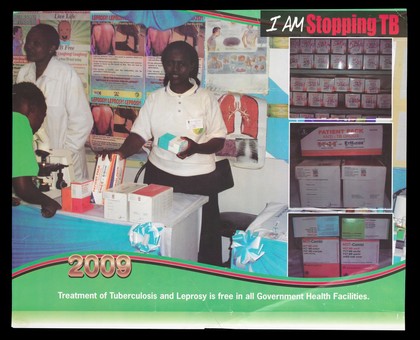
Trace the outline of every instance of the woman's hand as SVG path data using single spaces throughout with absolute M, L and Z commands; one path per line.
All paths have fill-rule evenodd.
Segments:
M 178 153 L 177 152 L 177 157 L 181 159 L 185 159 L 185 158 L 197 153 L 197 149 L 198 145 L 196 142 L 191 139 L 187 137 L 181 137 L 182 140 L 186 140 L 187 142 L 187 147 L 182 151 Z

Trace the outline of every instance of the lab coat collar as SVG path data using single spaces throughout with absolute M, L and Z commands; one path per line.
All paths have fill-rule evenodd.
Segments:
M 53 56 L 47 66 L 42 76 L 43 78 L 44 76 L 53 79 L 58 79 L 56 69 L 55 65 L 56 66 L 59 62 L 59 60 L 54 56 Z

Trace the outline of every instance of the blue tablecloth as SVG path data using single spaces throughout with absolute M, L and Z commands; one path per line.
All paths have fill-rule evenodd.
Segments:
M 90 251 L 98 253 L 125 252 L 135 252 L 136 250 L 131 246 L 128 234 L 130 229 L 129 225 L 116 224 L 90 220 L 72 216 L 57 214 L 52 218 L 45 218 L 41 216 L 39 207 L 22 205 L 12 208 L 12 267 L 15 268 L 30 262 L 54 255 L 69 253 L 70 252 L 75 253 L 83 251 Z

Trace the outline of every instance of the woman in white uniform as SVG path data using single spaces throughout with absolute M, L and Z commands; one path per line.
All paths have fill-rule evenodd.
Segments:
M 60 43 L 59 34 L 53 26 L 45 24 L 39 24 L 31 28 L 27 35 L 24 47 L 28 61 L 19 71 L 16 82 L 19 83 L 25 81 L 35 83 L 45 95 L 47 104 L 47 115 L 42 128 L 47 133 L 50 149 L 66 149 L 71 151 L 74 170 L 75 180 L 81 181 L 89 178 L 85 149 L 85 144 L 93 125 L 93 118 L 81 79 L 73 68 L 68 64 L 58 60 L 55 55 Z
M 144 182 L 165 185 L 173 187 L 175 192 L 181 192 L 191 194 L 199 194 L 209 196 L 209 202 L 203 206 L 203 213 L 200 246 L 198 258 L 198 262 L 222 266 L 221 252 L 220 216 L 218 202 L 219 184 L 215 175 L 216 164 L 215 159 L 215 153 L 223 148 L 225 137 L 227 132 L 219 105 L 217 100 L 210 91 L 199 86 L 201 81 L 197 78 L 199 61 L 197 51 L 190 45 L 183 41 L 176 41 L 169 44 L 163 52 L 161 61 L 165 72 L 164 87 L 153 92 L 147 97 L 146 101 L 132 127 L 129 135 L 121 147 L 115 151 L 109 151 L 102 153 L 103 157 L 111 152 L 115 152 L 126 158 L 138 152 L 146 141 L 153 140 L 153 144 L 146 167 Z M 166 133 L 181 137 L 189 143 L 186 149 L 176 154 L 163 148 L 158 147 L 158 139 Z

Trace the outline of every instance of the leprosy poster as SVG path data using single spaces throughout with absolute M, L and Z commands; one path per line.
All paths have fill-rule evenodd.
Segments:
M 208 72 L 209 57 L 216 56 L 222 67 L 233 64 L 232 55 L 257 59 L 258 47 L 248 52 L 241 39 L 246 30 L 258 31 L 264 58 L 264 70 L 258 70 L 256 88 L 266 90 L 248 94 L 267 100 L 267 143 L 266 162 L 277 158 L 278 151 L 287 145 L 289 155 L 280 160 L 287 165 L 282 177 L 260 179 L 260 181 L 280 181 L 287 192 L 295 170 L 288 162 L 298 163 L 306 158 L 300 151 L 300 130 L 316 128 L 320 120 L 336 129 L 341 126 L 372 124 L 393 125 L 381 136 L 392 141 L 384 142 L 379 157 L 384 155 L 387 174 L 385 202 L 381 207 L 303 207 L 269 201 L 247 230 L 235 230 L 226 249 L 229 265 L 221 267 L 199 263 L 193 256 L 177 257 L 164 256 L 159 253 L 160 242 L 165 242 L 165 247 L 188 247 L 188 241 L 197 242 L 190 232 L 180 234 L 174 229 L 168 234 L 180 239 L 163 239 L 161 226 L 146 225 L 138 229 L 135 245 L 130 238 L 131 224 L 104 220 L 101 215 L 88 218 L 78 215 L 58 214 L 52 219 L 43 219 L 36 207 L 25 205 L 12 208 L 12 280 L 11 327 L 16 329 L 27 328 L 128 328 L 151 329 L 274 329 L 406 330 L 406 276 L 405 243 L 406 226 L 394 224 L 392 194 L 406 185 L 406 163 L 399 158 L 397 168 L 392 158 L 394 149 L 400 150 L 406 126 L 399 126 L 398 122 L 405 121 L 407 100 L 402 94 L 406 93 L 407 10 L 403 8 L 389 9 L 303 10 L 206 10 L 174 11 L 173 15 L 192 14 L 200 24 L 203 84 L 219 87 L 242 84 L 237 80 L 246 75 L 248 81 L 253 71 L 246 62 L 240 67 L 238 58 L 234 60 L 236 68 L 248 70 L 237 74 L 232 68 L 219 79 L 217 72 Z M 378 40 L 376 47 L 353 54 L 362 58 L 378 56 L 377 69 L 317 68 L 296 67 L 293 72 L 303 85 L 309 77 L 312 85 L 322 79 L 380 79 L 384 82 L 375 95 L 388 91 L 393 94 L 392 115 L 382 116 L 378 108 L 350 108 L 345 106 L 346 94 L 363 96 L 364 92 L 331 88 L 290 90 L 290 37 L 313 40 L 313 44 L 306 41 L 293 54 L 304 60 L 320 55 L 327 56 L 340 55 L 342 60 L 352 55 L 347 49 L 340 53 L 331 53 L 331 41 L 341 40 L 345 45 L 352 39 Z M 303 105 L 291 116 L 290 111 L 290 92 L 328 94 L 337 94 L 337 108 Z M 380 69 L 380 57 L 389 54 L 381 51 L 380 39 L 392 39 L 392 81 L 388 82 L 388 70 Z M 214 26 L 222 26 L 222 34 L 216 38 L 221 51 L 209 53 L 204 45 Z M 317 185 L 318 168 L 311 170 L 308 195 L 325 194 Z M 256 195 L 251 184 L 240 186 L 240 178 L 236 178 L 236 191 L 243 197 Z M 199 220 L 188 215 L 175 222 L 196 228 Z M 360 232 L 360 228 L 373 220 L 384 222 L 377 223 L 375 233 Z M 329 40 L 329 49 L 317 51 L 315 39 Z M 113 20 L 126 22 L 135 16 L 130 10 L 123 19 L 112 16 Z M 349 270 L 343 271 L 343 263 L 358 264 Z M 261 169 L 240 169 L 240 174 L 256 171 Z M 289 126 L 292 122 L 293 139 L 289 141 Z M 234 32 L 233 36 L 223 36 L 223 26 L 227 33 Z M 339 165 L 343 162 L 341 156 L 335 155 Z M 365 250 L 364 245 L 374 245 L 374 249 Z M 198 204 L 193 210 L 195 215 L 201 209 Z M 177 254 L 191 254 L 191 251 L 177 251 Z M 335 270 L 324 268 L 332 262 Z M 287 107 L 287 114 L 276 114 Z M 404 172 L 403 179 L 393 175 Z M 137 22 L 142 33 L 146 28 Z M 145 56 L 136 54 L 137 61 Z M 100 63 L 91 56 L 90 62 Z M 354 217 L 357 223 L 347 223 Z M 304 228 L 298 224 L 305 220 Z

